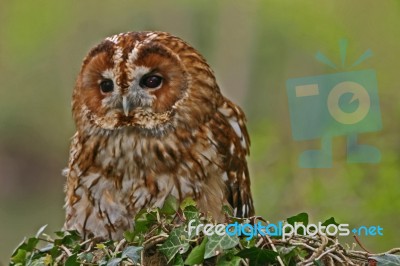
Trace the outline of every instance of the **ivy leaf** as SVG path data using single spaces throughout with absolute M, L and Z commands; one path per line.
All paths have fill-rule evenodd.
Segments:
M 66 233 L 62 239 L 56 239 L 54 244 L 58 246 L 63 245 L 70 247 L 74 246 L 74 245 L 79 243 L 81 239 L 77 231 L 68 231 L 68 233 Z
M 173 261 L 172 266 L 184 266 L 184 262 L 182 256 L 183 255 L 178 254 L 175 256 L 174 263 Z
M 61 250 L 58 246 L 54 246 L 49 252 L 50 255 L 54 258 L 56 258 L 61 255 L 62 251 Z
M 123 258 L 127 258 L 131 259 L 134 263 L 139 263 L 140 259 L 140 252 L 143 248 L 144 247 L 128 246 L 123 251 L 121 257 Z
M 216 264 L 216 266 L 239 266 L 241 261 L 241 257 L 235 256 L 236 251 L 232 250 L 222 255 L 218 260 Z
M 224 213 L 228 214 L 229 216 L 233 216 L 233 213 L 232 208 L 226 205 L 224 205 L 222 209 Z
M 327 226 L 331 224 L 338 225 L 340 225 L 335 221 L 334 217 L 332 217 L 326 220 L 326 221 L 322 223 L 322 226 Z
M 66 260 L 65 265 L 66 266 L 80 266 L 80 263 L 77 261 L 78 257 L 77 253 L 76 253 L 72 255 Z
M 135 232 L 133 231 L 125 231 L 123 235 L 127 242 L 133 242 L 135 237 Z
M 123 259 L 124 258 L 114 258 L 110 260 L 107 264 L 107 266 L 119 266 Z
M 166 198 L 166 199 L 163 206 L 160 211 L 160 213 L 164 214 L 169 215 L 175 214 L 179 207 L 179 205 L 178 201 L 174 196 L 170 195 Z
M 95 256 L 91 253 L 83 253 L 79 255 L 79 259 L 83 262 L 87 262 L 88 263 L 92 262 L 92 261 L 94 257 Z
M 20 263 L 23 265 L 25 265 L 26 259 L 27 251 L 23 249 L 18 249 L 15 253 L 15 255 L 11 258 L 11 262 L 15 264 Z
M 308 224 L 308 214 L 306 213 L 300 213 L 297 215 L 293 216 L 289 218 L 287 218 L 287 222 L 292 225 L 294 226 L 296 221 L 298 223 L 303 223 L 304 226 L 307 226 Z
M 198 226 L 200 223 L 200 218 L 198 210 L 193 206 L 188 206 L 184 209 L 183 213 L 186 219 L 186 223 L 189 225 L 190 221 L 195 221 L 191 223 L 191 227 L 192 226 Z M 192 227 L 192 229 L 189 233 L 190 238 L 194 237 L 195 235 L 195 229 Z M 189 231 L 189 228 L 188 229 Z
M 28 252 L 30 252 L 34 250 L 39 241 L 40 240 L 34 237 L 31 238 L 29 238 L 25 247 L 25 250 Z
M 169 236 L 161 246 L 159 249 L 167 258 L 168 262 L 169 263 L 179 251 L 180 255 L 181 254 L 185 253 L 189 248 L 190 246 L 188 242 L 188 235 L 186 231 L 185 231 L 183 227 L 180 227 L 173 230 L 172 231 Z
M 192 198 L 188 197 L 189 198 L 186 198 L 181 202 L 180 207 L 183 211 L 186 207 L 191 206 L 196 207 L 196 203 Z
M 25 249 L 26 243 L 25 244 L 26 238 L 25 236 L 24 238 L 17 246 L 14 250 L 12 254 L 12 257 L 14 257 L 20 249 Z
M 205 249 L 207 241 L 208 240 L 207 237 L 205 237 L 199 246 L 194 247 L 192 251 L 190 253 L 185 261 L 185 265 L 191 265 L 200 264 L 204 261 Z
M 185 217 L 187 221 L 194 220 L 196 220 L 196 222 L 199 222 L 199 212 L 195 206 L 186 206 L 183 212 Z
M 206 242 L 206 245 L 204 259 L 206 259 L 220 254 L 225 250 L 230 249 L 234 247 L 239 243 L 239 239 L 236 235 L 232 236 L 230 236 L 227 234 L 220 236 L 216 234 L 214 234 L 209 237 L 207 244 Z
M 242 250 L 235 255 L 238 256 L 242 258 L 248 258 L 250 261 L 250 266 L 262 265 L 266 265 L 268 263 L 272 263 L 276 262 L 276 258 L 279 254 L 271 250 L 261 249 L 256 247 L 252 247 L 252 248 Z
M 400 264 L 400 255 L 386 254 L 385 255 L 379 256 L 370 257 L 369 259 L 372 259 L 377 261 L 379 266 L 399 266 Z
M 44 266 L 51 265 L 53 261 L 51 256 L 48 254 L 47 254 L 43 256 L 45 257 L 41 257 L 38 259 L 36 259 L 29 263 L 27 264 L 30 266 Z
M 53 261 L 52 256 L 48 254 L 46 254 L 44 258 L 43 256 L 43 263 L 46 265 L 51 265 L 51 264 Z
M 57 237 L 63 238 L 65 236 L 66 232 L 67 231 L 56 231 L 55 233 Z
M 297 251 L 298 250 L 296 246 L 291 246 L 285 247 L 285 246 L 283 247 L 277 247 L 278 252 L 282 259 L 286 266 L 287 265 L 293 265 L 295 262 L 296 257 L 299 255 Z
M 295 226 L 295 223 L 301 223 L 305 226 L 309 225 L 308 224 L 308 214 L 306 213 L 299 213 L 298 215 L 287 218 L 287 221 L 290 225 Z M 298 231 L 300 234 L 304 235 L 304 229 L 300 227 Z

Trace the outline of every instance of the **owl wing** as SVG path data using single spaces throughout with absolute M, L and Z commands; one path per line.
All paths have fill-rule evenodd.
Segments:
M 254 215 L 254 209 L 250 186 L 250 181 L 246 158 L 249 153 L 250 140 L 245 123 L 245 117 L 243 111 L 233 103 L 226 99 L 224 102 L 219 108 L 216 117 L 216 126 L 219 130 L 217 141 L 219 145 L 220 154 L 223 154 L 223 166 L 225 171 L 222 178 L 225 182 L 227 188 L 226 197 L 228 201 L 233 208 L 234 216 L 239 217 L 248 217 Z

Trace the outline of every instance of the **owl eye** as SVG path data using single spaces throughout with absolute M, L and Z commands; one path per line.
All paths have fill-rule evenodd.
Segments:
M 103 93 L 107 93 L 113 91 L 114 87 L 113 81 L 110 79 L 106 79 L 102 80 L 100 84 L 100 88 Z
M 149 76 L 144 76 L 140 81 L 140 86 L 143 88 L 156 88 L 160 86 L 163 80 L 164 79 L 160 76 L 156 75 L 147 75 Z

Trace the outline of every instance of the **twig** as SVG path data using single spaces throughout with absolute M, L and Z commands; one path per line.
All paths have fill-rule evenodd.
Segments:
M 265 234 L 265 236 L 268 241 L 268 242 L 273 250 L 273 252 L 274 250 L 277 254 L 278 252 L 276 248 L 268 234 Z M 278 261 L 281 266 L 285 266 L 283 262 L 283 261 L 279 255 L 278 254 L 277 259 Z
M 353 235 L 354 238 L 360 247 L 366 252 L 370 254 L 371 252 L 366 249 L 363 245 L 359 239 L 356 235 Z
M 126 243 L 126 239 L 125 238 L 121 240 L 117 245 L 115 249 L 115 252 L 114 253 L 116 254 L 122 246 Z
M 142 249 L 144 250 L 149 248 L 150 247 L 154 246 L 156 244 L 161 242 L 167 238 L 168 238 L 168 235 L 164 234 L 160 234 L 162 235 L 157 235 L 152 237 L 147 240 L 142 244 L 144 248 Z
M 71 256 L 72 256 L 72 252 L 66 247 L 63 245 L 59 246 L 65 251 L 68 257 Z

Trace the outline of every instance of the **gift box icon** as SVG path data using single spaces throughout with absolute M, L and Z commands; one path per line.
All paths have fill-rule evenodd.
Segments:
M 321 139 L 321 148 L 317 150 L 307 150 L 300 155 L 299 162 L 300 167 L 309 168 L 327 168 L 332 166 L 332 138 L 336 136 L 347 136 L 347 162 L 352 163 L 376 163 L 380 161 L 381 155 L 379 150 L 375 147 L 357 142 L 357 134 L 377 131 L 382 128 L 381 116 L 376 75 L 375 71 L 371 69 L 354 71 L 306 77 L 289 79 L 286 84 L 289 103 L 290 118 L 293 138 L 297 141 Z M 333 67 L 338 68 L 330 60 L 321 53 L 317 53 L 317 59 Z M 353 65 L 357 65 L 373 54 L 368 49 Z M 347 43 L 342 40 L 341 45 L 342 65 L 344 65 Z

